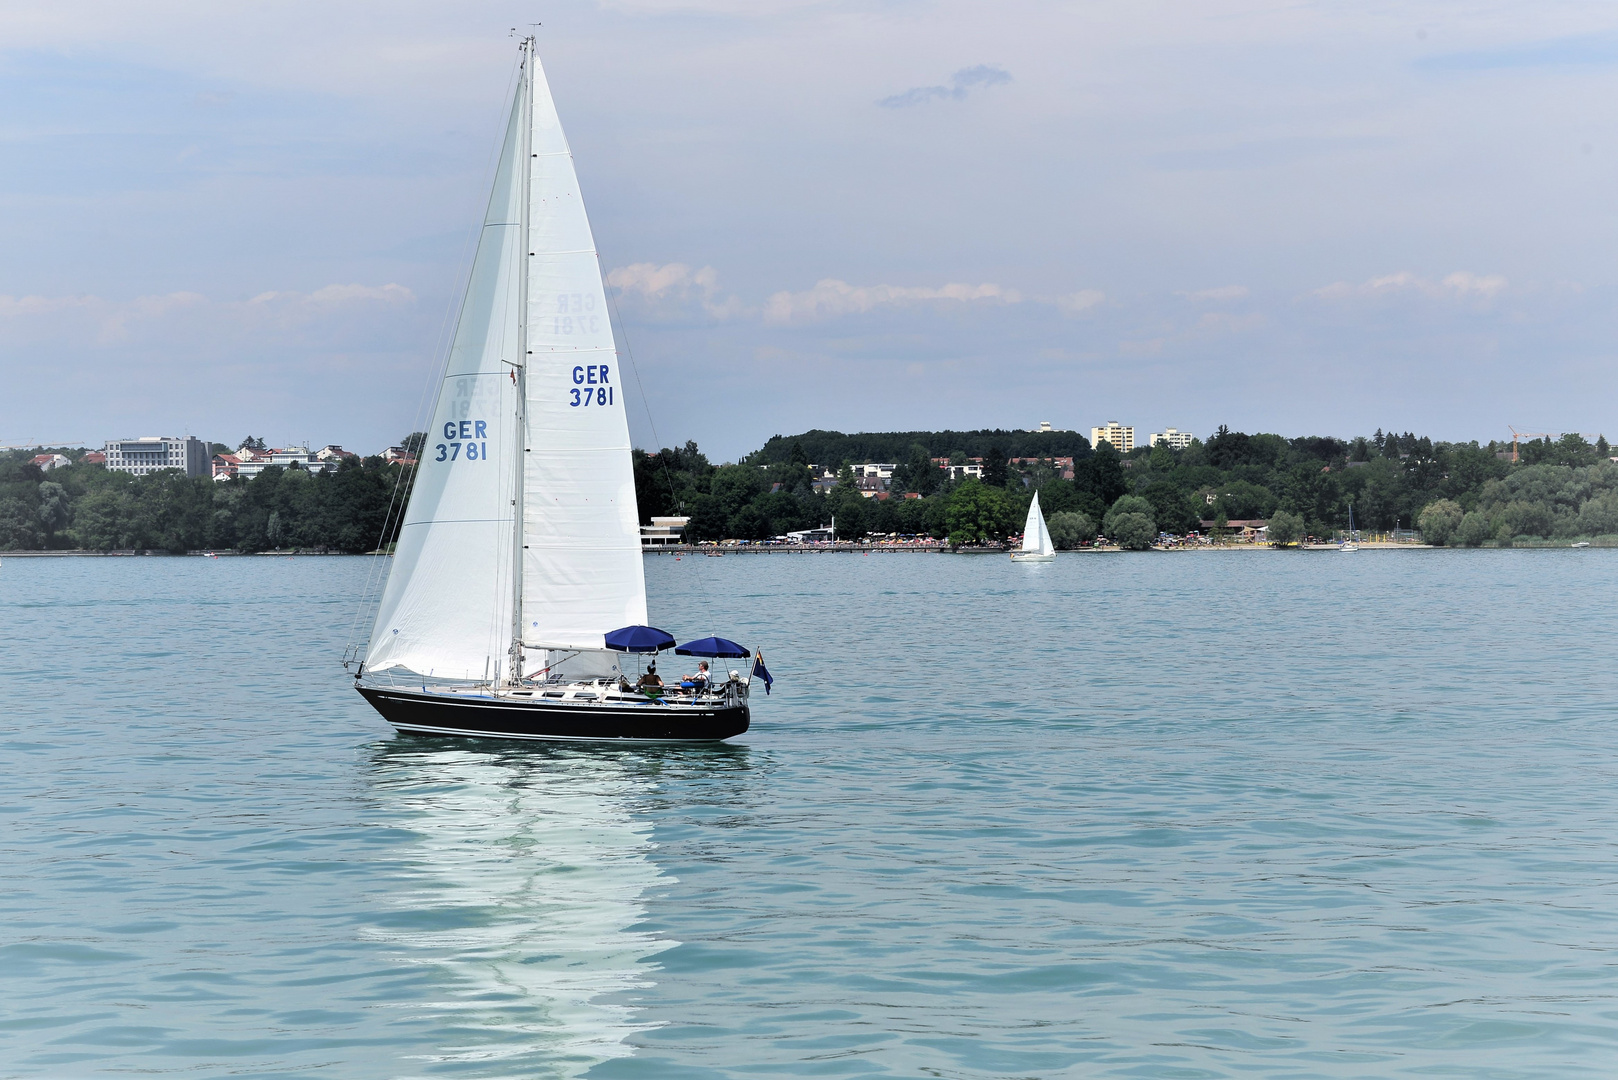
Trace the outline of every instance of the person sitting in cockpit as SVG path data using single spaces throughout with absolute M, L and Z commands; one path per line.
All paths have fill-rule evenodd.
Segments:
M 660 688 L 664 685 L 656 670 L 655 660 L 653 661 L 637 683 L 637 689 Z

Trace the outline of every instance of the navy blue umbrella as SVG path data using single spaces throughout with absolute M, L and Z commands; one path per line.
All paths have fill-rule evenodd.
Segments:
M 607 633 L 604 638 L 606 647 L 611 650 L 634 653 L 653 653 L 675 645 L 674 637 L 657 628 L 643 625 L 632 625 Z
M 730 640 L 718 637 L 708 637 L 688 642 L 677 647 L 675 651 L 678 655 L 721 658 L 744 658 L 751 655 L 746 648 Z

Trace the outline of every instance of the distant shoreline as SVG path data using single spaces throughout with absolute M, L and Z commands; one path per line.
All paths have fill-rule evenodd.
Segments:
M 903 545 L 852 543 L 801 545 L 774 544 L 738 545 L 673 545 L 643 549 L 642 555 L 709 556 L 785 554 L 819 555 L 830 554 L 919 554 L 1008 555 L 1017 549 L 1009 547 L 962 546 L 954 548 L 942 543 Z M 30 550 L 0 551 L 0 562 L 7 558 L 124 558 L 137 557 L 192 558 L 335 557 L 350 558 L 393 554 L 387 550 L 358 553 L 286 549 L 243 553 L 235 550 L 171 552 L 160 550 L 89 551 L 85 550 Z M 1158 553 L 1225 552 L 1339 551 L 1337 544 L 1307 544 L 1291 549 L 1273 547 L 1267 544 L 1231 544 L 1146 549 Z M 1360 551 L 1393 550 L 1506 550 L 1494 545 L 1474 549 L 1433 546 L 1419 543 L 1360 541 Z M 1120 547 L 1110 545 L 1058 551 L 1065 556 L 1096 554 L 1127 553 Z M 1538 543 L 1512 545 L 1512 550 L 1571 550 L 1572 543 L 1543 541 Z M 1618 548 L 1618 542 L 1591 541 L 1587 546 L 1592 549 Z

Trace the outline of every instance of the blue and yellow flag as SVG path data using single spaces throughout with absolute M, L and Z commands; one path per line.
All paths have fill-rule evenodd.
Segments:
M 764 682 L 766 689 L 766 695 L 769 696 L 773 683 L 773 679 L 764 664 L 761 650 L 755 653 L 755 661 L 751 674 L 753 678 L 761 678 Z

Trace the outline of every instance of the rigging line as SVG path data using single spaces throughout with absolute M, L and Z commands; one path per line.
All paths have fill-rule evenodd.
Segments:
M 401 522 L 408 505 L 408 492 L 421 456 L 418 450 L 416 467 L 404 465 L 396 477 L 381 531 L 351 628 L 345 653 L 358 647 L 361 621 L 374 599 L 379 606 L 382 573 L 388 565 L 383 549 L 394 522 L 396 505 Z M 412 434 L 420 429 L 435 383 L 442 382 L 442 373 L 447 367 L 449 350 L 453 344 L 450 327 L 452 319 L 458 327 L 458 312 L 464 304 L 465 292 L 464 288 L 460 295 L 452 296 L 435 337 L 433 355 L 444 357 L 432 370 L 439 377 L 430 379 L 424 387 L 412 423 Z M 458 262 L 459 280 L 469 282 L 470 262 L 475 253 L 474 238 L 481 239 L 482 228 L 474 232 L 469 230 Z M 491 190 L 498 160 L 504 149 L 503 133 L 494 140 L 494 147 L 485 166 L 482 190 Z M 519 50 L 519 59 L 510 72 L 501 101 L 509 102 L 514 84 L 522 69 L 523 55 Z M 509 106 L 501 110 L 501 132 L 509 123 Z

